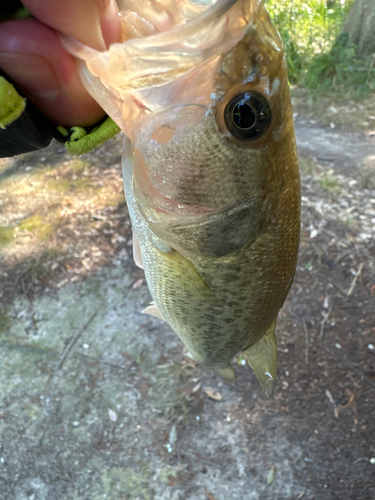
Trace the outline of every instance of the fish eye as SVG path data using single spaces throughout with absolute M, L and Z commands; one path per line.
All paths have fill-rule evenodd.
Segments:
M 252 141 L 257 139 L 263 135 L 267 130 L 271 122 L 272 116 L 270 105 L 267 99 L 262 94 L 255 92 L 246 92 L 237 96 L 228 103 L 225 109 L 224 115 L 227 128 L 234 137 L 242 141 Z

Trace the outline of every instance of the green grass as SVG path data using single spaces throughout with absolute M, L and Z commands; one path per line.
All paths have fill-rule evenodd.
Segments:
M 375 168 L 373 165 L 369 164 L 370 165 L 366 165 L 361 169 L 360 178 L 361 184 L 363 188 L 372 190 L 375 189 Z
M 302 175 L 306 176 L 307 175 L 313 175 L 317 172 L 319 167 L 317 165 L 316 161 L 309 157 L 307 158 L 300 156 L 299 157 L 300 171 Z
M 306 74 L 305 81 L 306 87 L 315 90 L 327 91 L 338 90 L 351 91 L 352 97 L 361 97 L 375 91 L 375 73 L 374 58 L 360 59 L 356 54 L 356 49 L 354 45 L 347 46 L 347 36 L 341 35 L 333 46 L 329 52 L 321 54 L 313 59 Z
M 6 312 L 3 308 L 0 307 L 0 332 L 3 331 L 8 328 L 11 322 L 11 321 Z
M 350 91 L 353 97 L 361 97 L 375 91 L 375 68 L 373 56 L 364 60 L 357 58 L 355 47 L 347 45 L 347 37 L 340 35 L 347 14 L 354 0 L 267 0 L 266 5 L 276 26 L 281 34 L 285 47 L 290 82 L 297 85 L 304 86 L 312 91 Z
M 53 227 L 47 222 L 45 220 L 42 216 L 38 215 L 34 215 L 25 219 L 19 223 L 19 229 L 28 231 L 33 234 L 40 242 L 45 241 L 53 232 Z
M 188 395 L 185 390 L 186 381 L 189 375 L 189 371 L 190 367 L 183 364 L 175 363 L 158 366 L 157 382 L 155 387 L 151 392 L 155 408 L 166 418 L 171 421 L 179 421 L 184 419 L 189 412 L 188 399 Z
M 319 184 L 321 188 L 329 192 L 333 192 L 337 189 L 338 185 L 337 179 L 328 175 L 319 179 Z
M 79 158 L 73 158 L 70 163 L 70 170 L 75 174 L 81 174 L 88 166 L 88 162 L 83 160 Z
M 0 226 L 0 246 L 6 245 L 12 241 L 14 237 L 14 228 L 12 227 L 4 226 Z

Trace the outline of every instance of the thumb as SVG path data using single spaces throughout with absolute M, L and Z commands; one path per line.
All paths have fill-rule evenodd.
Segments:
M 73 37 L 85 44 L 97 50 L 103 51 L 111 44 L 120 41 L 121 35 L 119 11 L 115 0 L 23 0 L 23 3 L 36 18 L 51 27 L 65 34 Z

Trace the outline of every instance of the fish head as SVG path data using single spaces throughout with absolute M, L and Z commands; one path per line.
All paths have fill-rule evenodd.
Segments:
M 219 0 L 208 8 L 206 3 L 182 1 L 138 2 L 123 0 L 120 4 L 122 14 L 124 42 L 113 45 L 106 54 L 80 48 L 77 55 L 84 59 L 83 74 L 88 88 L 107 112 L 120 126 L 133 145 L 131 162 L 126 162 L 125 182 L 132 183 L 131 188 L 139 208 L 154 234 L 171 247 L 186 255 L 224 255 L 242 247 L 260 230 L 272 206 L 278 203 L 278 193 L 284 188 L 290 162 L 296 162 L 289 152 L 294 149 L 294 135 L 285 59 L 281 40 L 262 2 L 258 0 Z M 220 231 L 214 229 L 220 223 Z

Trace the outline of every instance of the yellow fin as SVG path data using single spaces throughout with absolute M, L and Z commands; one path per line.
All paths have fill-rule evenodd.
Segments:
M 143 314 L 146 314 L 151 315 L 160 319 L 166 321 L 161 311 L 155 303 L 152 303 L 140 312 Z
M 133 238 L 133 258 L 135 263 L 139 268 L 144 269 L 143 260 L 139 241 L 133 229 L 132 240 Z
M 215 373 L 221 377 L 222 378 L 228 380 L 233 380 L 235 379 L 235 375 L 232 367 L 229 363 L 228 366 L 224 368 L 214 368 Z
M 262 388 L 268 397 L 272 395 L 274 387 L 274 382 L 276 377 L 277 363 L 277 357 L 275 331 L 276 323 L 276 318 L 262 337 L 243 352 L 244 355 L 255 373 Z

